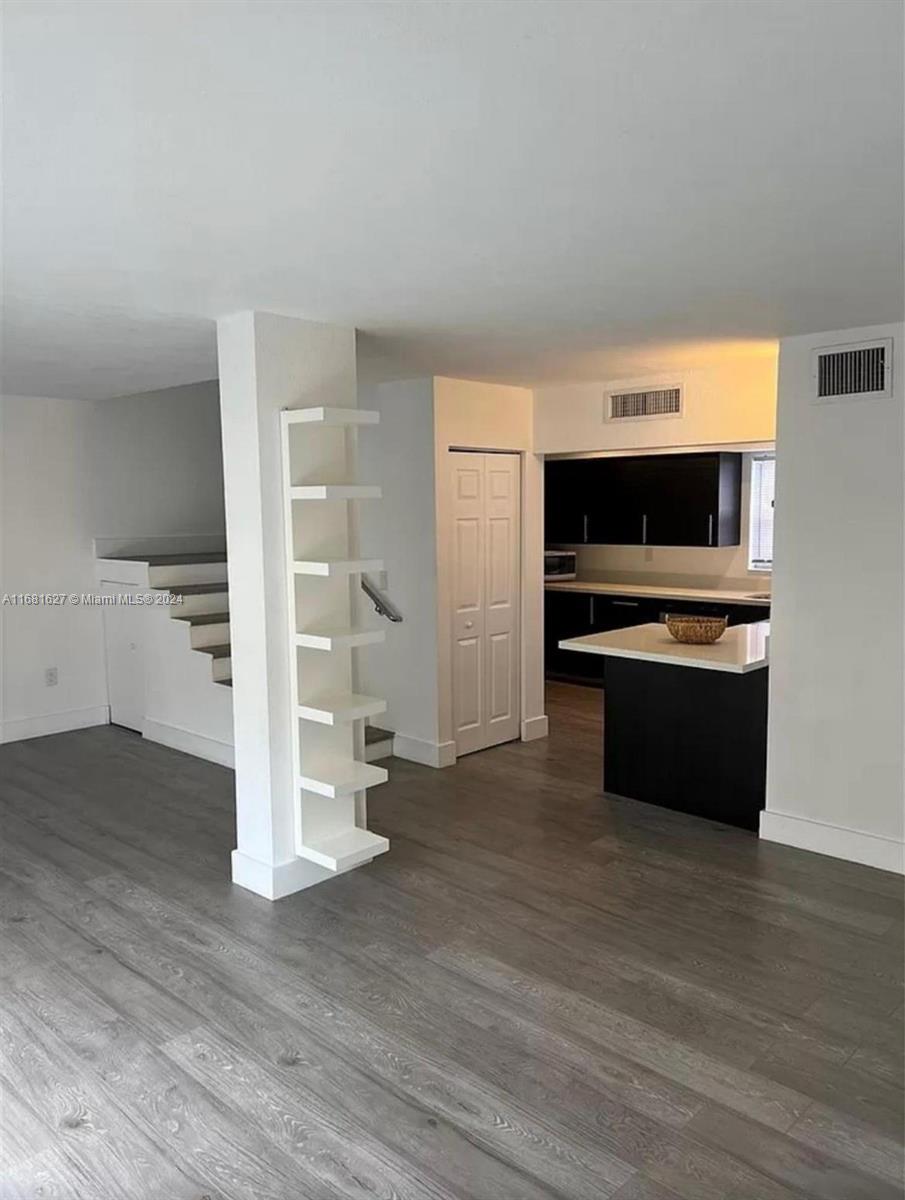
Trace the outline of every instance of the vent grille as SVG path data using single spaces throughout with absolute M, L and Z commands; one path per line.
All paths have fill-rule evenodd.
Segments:
M 609 418 L 615 420 L 631 420 L 646 417 L 657 417 L 681 415 L 681 387 L 645 390 L 611 394 L 609 398 Z
M 861 345 L 821 349 L 815 352 L 816 396 L 818 400 L 858 396 L 872 396 L 881 397 L 891 395 L 892 340 L 885 340 Z

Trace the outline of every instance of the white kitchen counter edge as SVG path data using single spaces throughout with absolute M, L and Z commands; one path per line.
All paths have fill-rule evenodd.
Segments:
M 768 666 L 767 645 L 770 623 L 764 621 L 730 627 L 718 642 L 708 646 L 695 646 L 673 641 L 663 625 L 653 623 L 563 640 L 558 643 L 559 649 L 671 665 L 706 669 L 738 674 L 745 674 Z M 735 659 L 726 657 L 735 648 Z M 744 638 L 744 652 L 741 644 Z
M 670 599 L 696 601 L 707 603 L 726 603 L 739 604 L 769 608 L 771 601 L 767 599 L 756 599 L 744 593 L 673 587 L 659 587 L 651 585 L 627 585 L 577 580 L 545 580 L 545 590 L 578 592 L 639 598 Z

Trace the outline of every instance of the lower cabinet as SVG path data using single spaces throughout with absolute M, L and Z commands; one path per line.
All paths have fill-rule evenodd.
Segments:
M 592 621 L 593 597 L 589 593 L 545 591 L 545 672 L 550 678 L 584 680 L 588 677 L 602 679 L 602 670 L 591 656 L 560 650 L 558 644 L 562 639 L 586 635 L 594 631 Z
M 647 598 L 580 592 L 546 590 L 545 595 L 545 673 L 549 678 L 602 686 L 605 657 L 560 650 L 558 644 L 561 640 L 643 624 L 663 621 L 669 612 L 714 616 L 726 616 L 730 625 L 750 623 L 769 619 L 770 609 L 764 606 Z

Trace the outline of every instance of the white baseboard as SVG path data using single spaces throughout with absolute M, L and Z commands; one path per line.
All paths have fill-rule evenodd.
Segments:
M 90 727 L 109 724 L 109 706 L 103 705 L 59 712 L 35 717 L 10 720 L 3 722 L 0 726 L 0 744 L 7 743 Z
M 407 760 L 436 768 L 442 768 L 454 765 L 456 760 L 455 742 L 435 743 L 394 732 L 393 755 Z
M 276 900 L 315 885 L 344 872 L 335 872 L 304 859 L 296 858 L 280 864 L 267 864 L 242 853 L 236 848 L 231 855 L 232 882 L 269 900 Z M 365 865 L 360 863 L 355 866 Z
M 230 768 L 234 768 L 234 747 L 230 744 L 174 726 L 146 718 L 143 727 L 143 736 L 147 739 Z
M 905 874 L 905 846 L 902 842 L 840 826 L 832 825 L 808 819 L 766 810 L 761 813 L 759 833 L 762 839 L 858 863 L 883 870 Z
M 527 742 L 547 737 L 549 729 L 548 717 L 545 715 L 525 719 L 521 723 L 521 740 Z

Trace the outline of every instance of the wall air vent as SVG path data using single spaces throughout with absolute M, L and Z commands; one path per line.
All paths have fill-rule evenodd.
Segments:
M 814 351 L 813 368 L 816 401 L 829 401 L 860 397 L 889 398 L 892 394 L 892 339 L 883 339 L 878 341 L 819 348 Z
M 682 409 L 682 390 L 680 385 L 675 387 L 610 393 L 607 398 L 606 411 L 606 418 L 610 420 L 631 420 L 680 416 Z

